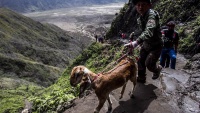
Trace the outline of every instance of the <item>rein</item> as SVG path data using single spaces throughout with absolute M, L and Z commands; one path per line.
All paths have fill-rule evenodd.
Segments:
M 101 73 L 104 74 L 105 70 L 108 68 L 109 68 L 115 64 L 120 61 L 124 58 L 130 55 L 131 55 L 137 60 L 139 59 L 135 56 L 131 54 L 133 54 L 133 52 L 132 52 L 134 48 L 132 46 L 128 46 L 129 48 L 127 49 L 129 49 L 127 53 L 125 54 L 124 54 L 111 65 L 103 70 Z M 110 73 L 120 66 L 124 65 L 124 64 L 128 63 L 128 61 L 124 63 L 115 68 L 110 71 L 109 70 L 109 74 Z M 139 47 L 139 46 L 135 48 L 136 49 L 140 48 Z M 121 51 L 121 54 L 124 50 L 124 49 Z M 108 72 L 107 72 L 107 73 L 108 73 Z
M 108 72 L 104 73 L 107 68 L 109 68 L 113 65 L 120 61 L 124 58 L 130 55 L 131 55 L 137 60 L 139 59 L 135 56 L 131 54 L 133 53 L 132 50 L 135 49 L 131 46 L 129 46 L 129 49 L 127 53 L 125 54 L 124 54 L 111 65 L 105 69 L 101 72 L 97 74 L 96 75 L 93 80 L 90 78 L 90 75 L 87 76 L 89 84 L 90 83 L 91 84 L 95 82 L 97 80 L 95 79 L 99 79 L 98 78 L 100 74 L 100 73 L 105 74 L 111 73 L 111 72 L 115 70 L 119 67 L 128 63 L 128 61 L 127 61 L 120 65 L 116 67 Z M 134 48 L 136 49 L 140 48 L 138 47 Z M 123 48 L 122 53 L 124 50 Z
M 119 67 L 128 63 L 128 61 L 126 61 L 126 62 L 122 64 L 117 67 L 116 67 L 108 72 L 107 73 L 103 73 L 103 74 L 107 74 L 110 73 Z
M 91 83 L 95 82 L 95 81 L 98 77 L 100 74 L 99 72 L 96 77 L 95 75 L 95 77 L 91 82 Z

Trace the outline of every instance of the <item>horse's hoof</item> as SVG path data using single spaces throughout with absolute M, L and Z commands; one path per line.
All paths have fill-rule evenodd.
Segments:
M 95 113 L 99 113 L 99 111 L 95 109 L 94 112 Z
M 131 93 L 130 98 L 134 98 L 136 97 L 132 94 Z
M 122 99 L 122 95 L 121 96 L 120 94 L 119 99 Z
M 112 107 L 108 107 L 108 111 L 111 111 L 112 109 Z

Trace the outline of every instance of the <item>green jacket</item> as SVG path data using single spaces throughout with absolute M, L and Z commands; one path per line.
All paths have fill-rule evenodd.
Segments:
M 143 44 L 143 47 L 148 50 L 149 50 L 159 47 L 163 46 L 163 41 L 161 37 L 161 33 L 159 19 L 159 15 L 157 11 L 150 9 L 149 8 L 149 12 L 148 10 L 145 15 L 138 18 L 137 21 L 137 22 L 139 26 L 139 30 L 140 28 L 141 33 L 137 40 L 137 41 L 139 44 Z

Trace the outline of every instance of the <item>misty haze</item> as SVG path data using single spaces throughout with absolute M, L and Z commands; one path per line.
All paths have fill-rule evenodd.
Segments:
M 61 28 L 67 31 L 76 32 L 80 32 L 86 34 L 84 35 L 93 36 L 97 31 L 95 30 L 101 27 L 104 29 L 104 31 L 100 31 L 96 34 L 104 35 L 102 34 L 106 32 L 105 29 L 109 28 L 112 21 L 115 16 L 115 14 L 119 12 L 120 8 L 122 8 L 125 3 L 122 2 L 118 3 L 112 3 L 104 5 L 96 5 L 80 7 L 70 8 L 65 8 L 53 10 L 45 11 L 41 12 L 27 13 L 23 14 L 37 21 L 39 21 L 43 23 L 50 23 L 56 25 Z

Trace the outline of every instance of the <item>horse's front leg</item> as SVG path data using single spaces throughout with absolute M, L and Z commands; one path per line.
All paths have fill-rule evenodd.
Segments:
M 80 99 L 82 96 L 82 95 L 86 89 L 87 87 L 87 82 L 83 82 L 80 84 L 79 97 Z
M 95 110 L 94 109 L 94 113 L 99 113 L 99 112 L 103 106 L 106 100 L 106 98 L 105 97 L 101 98 L 103 97 L 98 97 L 99 103 Z

